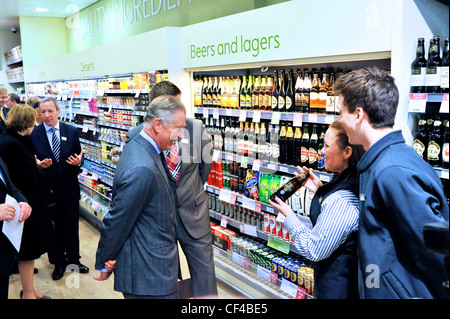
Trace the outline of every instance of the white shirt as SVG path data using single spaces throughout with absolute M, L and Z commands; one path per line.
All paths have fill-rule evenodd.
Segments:
M 48 126 L 47 124 L 43 123 L 47 136 L 50 146 L 53 152 L 53 148 L 52 141 L 53 133 L 49 130 L 53 127 Z M 56 131 L 55 132 L 57 135 L 59 140 L 61 140 L 60 135 L 60 129 L 59 120 L 55 126 Z

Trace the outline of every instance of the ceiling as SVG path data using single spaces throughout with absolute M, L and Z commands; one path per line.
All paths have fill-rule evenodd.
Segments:
M 15 28 L 19 31 L 19 16 L 57 17 L 60 18 L 64 18 L 80 10 L 81 10 L 98 1 L 99 0 L 0 0 L 0 30 L 11 30 L 11 28 Z M 49 11 L 41 12 L 36 11 L 36 8 L 44 8 Z

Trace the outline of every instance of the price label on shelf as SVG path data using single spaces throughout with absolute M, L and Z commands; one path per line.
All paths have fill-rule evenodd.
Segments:
M 219 119 L 219 113 L 220 113 L 218 108 L 214 108 L 216 109 L 213 109 L 213 118 L 215 119 Z
M 272 271 L 270 274 L 270 283 L 274 285 L 278 285 L 278 274 Z
M 224 189 L 220 189 L 219 198 L 219 200 L 229 203 L 230 203 L 231 196 L 231 192 Z
M 444 94 L 443 97 L 440 108 L 440 113 L 449 113 L 449 94 Z
M 410 96 L 409 104 L 408 108 L 408 112 L 413 112 L 424 113 L 426 109 L 426 105 L 428 97 L 427 93 L 421 94 L 423 93 L 411 93 Z
M 225 228 L 227 227 L 228 219 L 227 217 L 223 216 L 222 215 L 221 220 L 220 226 L 224 227 Z
M 219 150 L 213 150 L 213 159 L 212 157 L 213 162 L 216 162 L 218 159 L 220 155 L 221 154 Z
M 209 114 L 209 112 L 208 108 L 203 108 L 203 118 L 208 118 Z
M 245 122 L 246 120 L 247 115 L 247 111 L 245 110 L 241 110 L 240 112 L 239 121 L 241 122 Z
M 261 115 L 261 111 L 254 111 L 253 114 L 253 122 L 256 123 L 260 123 Z
M 303 114 L 299 113 L 294 113 L 294 117 L 293 124 L 294 127 L 302 127 Z
M 272 272 L 265 268 L 258 265 L 257 266 L 257 275 L 264 280 L 268 282 L 271 282 L 271 274 Z
M 252 170 L 255 171 L 260 171 L 261 161 L 259 160 L 255 160 L 254 159 L 253 164 Z
M 97 91 L 97 96 L 104 96 L 104 91 L 105 90 L 101 89 Z
M 281 115 L 281 113 L 279 112 L 272 112 L 272 117 L 271 124 L 278 125 L 280 121 Z

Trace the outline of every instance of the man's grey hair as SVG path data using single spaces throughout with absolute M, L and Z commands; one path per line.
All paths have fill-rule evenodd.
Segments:
M 186 109 L 184 105 L 179 98 L 173 96 L 167 95 L 163 95 L 156 98 L 152 101 L 147 109 L 147 113 L 144 119 L 144 126 L 146 129 L 150 129 L 154 119 L 159 118 L 161 119 L 163 124 L 165 127 L 169 124 L 175 122 L 175 111 L 180 110 L 186 113 Z
M 53 102 L 56 108 L 56 110 L 59 110 L 59 104 L 55 98 L 51 97 L 45 97 L 41 102 L 40 100 L 40 104 L 39 107 L 42 103 L 49 102 Z

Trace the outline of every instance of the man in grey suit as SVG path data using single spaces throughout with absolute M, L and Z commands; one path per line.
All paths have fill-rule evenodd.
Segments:
M 176 229 L 176 197 L 174 193 L 174 184 L 169 177 L 169 172 L 162 151 L 171 149 L 174 142 L 183 138 L 183 129 L 186 124 L 186 110 L 180 100 L 171 96 L 161 96 L 152 101 L 147 111 L 144 128 L 125 148 L 118 163 L 113 184 L 113 197 L 109 212 L 104 218 L 97 252 L 95 269 L 100 270 L 100 274 L 93 278 L 97 280 L 107 280 L 111 273 L 105 267 L 110 260 L 115 260 L 115 278 L 114 289 L 123 293 L 125 298 L 133 299 L 140 298 L 150 299 L 155 298 L 173 299 L 178 297 L 177 284 L 177 276 L 179 268 Z
M 180 160 L 172 176 L 176 184 L 177 206 L 177 238 L 186 257 L 191 277 L 186 293 L 195 297 L 217 295 L 217 287 L 214 266 L 214 260 L 212 250 L 212 238 L 207 197 L 203 186 L 207 180 L 211 170 L 212 162 L 210 139 L 201 121 L 187 118 L 183 139 L 176 144 Z M 161 94 L 171 95 L 180 98 L 182 93 L 177 86 L 168 80 L 155 84 L 150 93 L 150 101 Z M 127 143 L 142 130 L 142 125 L 129 131 L 127 138 Z M 166 151 L 166 157 L 170 154 Z

